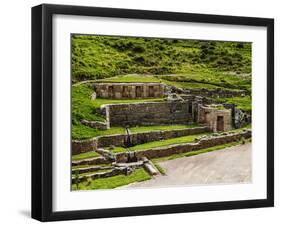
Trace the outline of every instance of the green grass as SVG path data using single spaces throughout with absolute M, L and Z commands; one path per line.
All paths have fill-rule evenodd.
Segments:
M 220 88 L 219 86 L 210 84 L 195 82 L 178 82 L 165 80 L 161 80 L 164 81 L 162 82 L 168 85 L 178 87 L 176 88 L 189 89 L 203 89 L 203 88 L 211 90 L 218 88 Z
M 157 161 L 153 160 L 152 161 L 153 163 L 157 169 L 160 173 L 160 174 L 164 176 L 165 174 L 166 176 L 166 173 L 164 169 L 159 165 Z
M 78 125 L 72 125 L 72 139 L 78 140 L 82 140 L 89 139 L 94 137 L 107 135 L 120 134 L 124 134 L 124 128 L 120 127 L 111 127 L 110 129 L 106 130 L 100 130 L 89 127 L 81 124 L 76 124 Z
M 177 158 L 186 157 L 190 157 L 192 156 L 201 154 L 214 151 L 223 149 L 229 147 L 235 146 L 237 145 L 241 145 L 241 141 L 236 141 L 238 142 L 233 142 L 222 145 L 219 145 L 208 148 L 203 149 L 194 151 L 186 152 L 187 153 L 175 154 L 170 156 L 160 157 L 162 158 L 157 158 L 153 159 L 153 162 L 157 163 L 158 162 L 172 160 Z M 246 142 L 246 143 L 250 142 L 251 139 L 247 139 Z
M 190 135 L 186 136 L 169 139 L 165 140 L 150 142 L 143 144 L 137 145 L 129 148 L 131 149 L 129 150 L 136 151 L 151 148 L 166 146 L 174 144 L 190 143 L 194 141 L 195 141 L 195 139 L 200 137 L 203 135 L 207 134 L 208 133 L 204 133 L 202 134 Z
M 235 104 L 237 107 L 238 108 L 244 111 L 249 112 L 252 110 L 252 101 L 250 96 L 247 96 L 243 97 L 239 97 L 223 98 L 219 98 L 217 99 L 226 103 L 233 104 Z
M 80 173 L 79 176 L 87 176 L 92 174 L 101 173 L 109 172 L 113 169 L 101 169 L 97 170 L 93 172 Z M 74 173 L 72 173 L 72 178 L 75 178 L 76 176 L 76 174 Z
M 121 147 L 114 147 L 114 149 L 110 150 L 114 153 L 120 153 L 130 150 L 122 147 Z
M 88 127 L 79 123 L 80 124 L 74 125 L 72 127 L 72 138 L 76 140 L 82 140 L 89 139 L 94 137 L 101 136 L 119 134 L 125 134 L 125 128 L 121 127 L 111 127 L 110 129 L 106 130 L 100 130 Z M 156 126 L 158 125 L 152 126 L 140 126 L 132 127 L 130 128 L 131 132 L 135 133 L 139 132 L 158 131 L 164 131 L 177 129 L 181 129 L 197 127 L 199 125 L 195 124 L 188 125 L 184 124 L 178 124 L 174 125 L 162 125 Z
M 127 103 L 131 103 L 148 102 L 160 102 L 164 100 L 163 98 L 155 98 L 139 99 L 120 99 L 122 100 L 114 99 L 106 99 L 98 98 L 92 101 L 95 108 L 99 108 L 101 105 L 108 104 L 116 104 Z
M 170 145 L 175 144 L 190 143 L 194 141 L 195 141 L 196 138 L 198 138 L 203 135 L 208 134 L 206 133 L 202 133 L 204 134 L 199 134 L 186 136 L 175 138 L 165 140 L 157 141 L 150 142 L 134 146 L 129 148 L 128 150 L 133 151 L 137 151 L 152 148 L 161 147 Z M 113 152 L 117 153 L 126 151 L 126 149 L 121 147 L 115 147 L 113 150 Z
M 120 75 L 109 78 L 102 79 L 95 81 L 97 82 L 101 82 L 118 83 L 139 83 L 137 82 L 146 83 L 161 82 L 161 80 L 154 76 L 150 75 L 145 75 L 133 74 L 129 74 L 127 75 Z
M 99 157 L 100 155 L 94 151 L 89 151 L 91 152 L 87 152 L 75 155 L 72 155 L 72 161 L 82 160 L 83 159 L 90 158 Z
M 134 82 L 132 83 L 143 82 L 158 82 L 184 89 L 201 89 L 203 88 L 212 90 L 218 88 L 229 90 L 228 89 L 242 88 L 246 89 L 250 88 L 248 83 L 250 82 L 249 77 L 241 79 L 241 78 L 235 75 L 226 75 L 222 73 L 215 72 L 208 69 L 192 69 L 194 70 L 189 70 L 184 74 L 162 75 L 156 75 L 136 74 L 120 75 L 109 78 L 101 79 L 95 81 L 98 82 L 123 83 L 127 83 Z
M 71 168 L 72 170 L 82 168 L 88 168 L 92 166 L 89 165 L 80 165 L 76 166 L 72 166 Z
M 140 132 L 157 131 L 166 131 L 171 130 L 182 129 L 198 127 L 198 125 L 196 124 L 189 124 L 191 125 L 183 124 L 177 124 L 173 125 L 166 125 L 144 126 L 138 126 L 130 128 L 131 132 L 135 133 Z
M 88 168 L 92 166 L 97 166 L 101 167 L 106 166 L 111 166 L 111 164 L 96 164 L 94 165 L 82 165 L 72 166 L 71 168 L 72 170 L 80 168 Z
M 231 132 L 240 132 L 244 130 L 245 129 L 251 129 L 252 127 L 251 123 L 248 124 L 240 128 L 236 129 L 232 129 Z
M 226 110 L 226 108 L 224 106 L 220 105 L 213 105 L 212 108 L 214 108 L 218 110 Z
M 72 53 L 72 79 L 75 81 L 89 79 L 99 79 L 111 77 L 122 74 L 169 74 L 188 73 L 193 70 L 204 70 L 206 67 L 215 72 L 233 72 L 237 74 L 251 73 L 251 44 L 247 43 L 216 41 L 184 40 L 179 40 L 152 38 L 118 37 L 85 35 L 72 35 L 71 43 Z
M 95 137 L 99 135 L 99 130 L 91 128 L 80 123 L 76 123 L 78 124 L 72 124 L 72 139 L 75 140 L 82 140 L 89 139 Z
M 93 90 L 90 84 L 81 84 L 83 85 L 76 86 L 72 86 L 72 124 L 79 124 L 82 119 L 85 119 L 91 121 L 104 121 L 105 119 L 100 115 L 96 112 L 96 108 L 94 103 L 91 99 L 91 96 L 93 92 Z
M 181 88 L 191 88 L 195 89 L 202 88 L 212 89 L 217 88 L 228 89 L 251 90 L 251 76 L 246 76 L 242 77 L 235 74 L 228 74 L 221 72 L 208 68 L 196 68 L 192 69 L 188 67 L 185 72 L 179 72 L 175 74 L 167 75 L 158 75 L 157 77 L 165 83 L 177 86 L 181 86 Z M 189 87 L 192 86 L 194 87 Z
M 85 182 L 79 183 L 79 189 L 77 189 L 77 188 L 76 184 L 72 184 L 72 190 L 87 190 L 102 189 L 111 189 L 129 184 L 134 182 L 138 182 L 147 180 L 151 179 L 151 176 L 150 176 L 146 173 L 144 169 L 140 168 L 141 169 L 137 169 L 129 175 L 119 175 L 111 177 L 105 178 L 101 178 L 92 180 Z

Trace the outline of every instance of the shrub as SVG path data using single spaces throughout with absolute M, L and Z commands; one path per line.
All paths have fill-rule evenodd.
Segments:
M 140 63 L 141 63 L 145 62 L 145 58 L 142 56 L 137 56 L 133 58 L 134 61 Z
M 144 47 L 143 47 L 139 45 L 134 47 L 133 46 L 133 51 L 137 53 L 143 53 L 145 51 Z
M 244 46 L 244 44 L 242 43 L 237 43 L 236 46 L 238 48 L 243 48 Z

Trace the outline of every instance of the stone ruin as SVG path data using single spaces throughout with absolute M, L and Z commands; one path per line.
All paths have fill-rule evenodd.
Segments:
M 78 173 L 94 172 L 91 174 L 79 176 L 78 178 L 72 177 L 72 183 L 86 181 L 90 178 L 91 179 L 111 177 L 116 175 L 123 174 L 127 175 L 131 173 L 137 168 L 142 167 L 151 175 L 155 175 L 159 174 L 157 167 L 148 159 L 170 156 L 176 154 L 180 154 L 202 149 L 209 148 L 215 146 L 233 142 L 237 142 L 243 139 L 247 139 L 251 137 L 251 130 L 245 129 L 240 132 L 231 132 L 219 134 L 205 135 L 195 141 L 196 142 L 188 143 L 178 144 L 160 147 L 151 148 L 133 152 L 122 152 L 114 154 L 107 150 L 101 149 L 95 150 L 102 156 L 83 160 L 72 161 L 72 166 L 100 164 L 106 164 L 111 163 L 111 166 L 93 166 L 85 168 L 77 168 L 73 170 L 73 173 L 77 172 Z M 96 173 L 96 171 L 101 170 L 107 170 L 104 172 Z
M 164 96 L 164 85 L 160 83 L 94 83 L 94 88 L 96 92 L 96 96 L 101 98 L 118 99 L 135 99 L 156 98 L 160 98 Z
M 106 119 L 105 124 L 90 122 L 84 120 L 83 123 L 91 127 L 101 129 L 107 129 L 111 126 L 121 126 L 126 127 L 143 125 L 187 124 L 196 123 L 207 126 L 214 132 L 221 131 L 227 131 L 233 128 L 239 128 L 250 122 L 250 117 L 235 107 L 235 105 L 213 103 L 214 101 L 202 96 L 183 93 L 177 93 L 174 89 L 173 93 L 170 86 L 167 86 L 161 83 L 94 83 L 93 87 L 94 87 L 96 97 L 114 99 L 134 99 L 157 98 L 165 97 L 167 101 L 157 102 L 128 103 L 116 104 L 108 104 L 101 106 L 100 113 L 104 115 Z
M 135 168 L 142 167 L 152 175 L 158 174 L 158 170 L 149 159 L 157 157 L 162 157 L 196 150 L 239 140 L 239 139 L 251 137 L 251 131 L 245 131 L 238 133 L 222 133 L 222 135 L 203 138 L 198 141 L 191 143 L 172 145 L 165 147 L 160 147 L 134 152 L 129 151 L 113 154 L 110 150 L 102 149 L 112 145 L 116 146 L 129 147 L 137 144 L 183 136 L 183 135 L 210 131 L 217 132 L 222 132 L 241 127 L 250 122 L 251 118 L 233 105 L 216 103 L 206 97 L 180 92 L 171 91 L 170 87 L 166 87 L 160 83 L 95 83 L 94 86 L 95 91 L 91 97 L 94 100 L 96 97 L 114 99 L 134 99 L 157 98 L 166 98 L 162 102 L 148 102 L 113 104 L 108 104 L 101 106 L 99 113 L 105 116 L 105 122 L 98 122 L 82 120 L 81 123 L 90 127 L 101 129 L 108 129 L 112 126 L 121 126 L 127 129 L 125 135 L 120 134 L 96 137 L 92 139 L 83 141 L 72 141 L 72 152 L 76 154 L 89 151 L 95 151 L 102 156 L 86 160 L 72 161 L 72 165 L 89 164 L 100 164 L 113 163 L 109 168 L 95 166 L 87 168 L 79 168 L 73 171 L 79 173 L 90 172 L 94 172 L 86 176 L 80 176 L 77 178 L 72 178 L 72 182 L 84 181 L 90 178 L 92 179 L 109 177 L 120 174 L 129 175 Z M 198 123 L 201 127 L 170 131 L 157 131 L 132 134 L 129 129 L 130 126 L 146 125 L 191 124 Z M 100 169 L 107 171 L 95 173 Z
M 202 106 L 203 105 L 199 106 L 198 115 L 198 123 L 200 124 L 204 124 L 210 128 L 210 130 L 214 132 L 227 131 L 232 129 L 232 110 L 230 109 L 226 109 L 221 105 L 212 105 Z

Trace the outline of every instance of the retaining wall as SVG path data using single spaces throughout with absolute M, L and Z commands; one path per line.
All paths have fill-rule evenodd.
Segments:
M 202 149 L 233 142 L 238 141 L 243 137 L 246 139 L 251 137 L 251 132 L 252 131 L 248 130 L 247 131 L 239 133 L 220 136 L 211 137 L 202 139 L 199 142 L 195 143 L 177 144 L 164 147 L 161 147 L 155 148 L 139 151 L 134 152 L 134 155 L 139 159 L 146 157 L 150 159 L 168 156 L 175 154 L 178 154 L 193 151 Z M 116 161 L 119 162 L 127 162 L 128 160 L 128 153 L 120 153 L 116 154 Z
M 81 121 L 82 124 L 92 128 L 103 130 L 105 130 L 109 129 L 109 123 L 107 122 L 91 121 L 89 121 L 84 119 L 82 120 Z
M 87 159 L 72 161 L 72 166 L 85 165 L 91 165 L 106 164 L 111 163 L 111 162 L 103 157 L 94 157 L 96 158 Z
M 95 138 L 91 138 L 93 139 L 85 140 L 72 140 L 72 154 L 78 154 L 91 151 L 97 150 L 97 139 Z
M 132 146 L 149 142 L 169 139 L 184 136 L 208 132 L 209 128 L 204 126 L 204 127 L 189 128 L 181 129 L 166 131 L 157 131 L 138 133 L 133 133 L 130 135 L 130 139 Z M 110 145 L 125 147 L 128 137 L 125 135 L 118 134 L 114 135 L 102 136 L 96 137 L 89 140 L 81 141 L 75 141 L 77 140 L 72 141 L 72 154 L 77 154 L 85 152 L 97 150 L 97 148 L 109 147 Z
M 206 88 L 198 89 L 189 89 L 181 90 L 183 89 L 178 90 L 177 88 L 173 87 L 173 91 L 174 89 L 177 93 L 179 91 L 184 93 L 201 96 L 207 97 L 218 98 L 218 97 L 222 98 L 233 97 L 237 97 L 241 96 L 242 97 L 247 95 L 251 95 L 252 94 L 248 91 L 244 90 L 234 90 L 217 88 L 213 89 L 204 89 Z
M 114 104 L 106 105 L 105 107 L 107 119 L 111 126 L 125 126 L 150 125 L 173 124 L 184 124 L 192 121 L 192 109 L 189 109 L 191 106 L 188 101 L 181 101 L 177 102 L 150 102 L 140 103 L 118 104 Z

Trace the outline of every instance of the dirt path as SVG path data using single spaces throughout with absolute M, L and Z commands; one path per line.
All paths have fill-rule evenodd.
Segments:
M 166 173 L 166 176 L 157 176 L 150 180 L 132 184 L 125 186 L 126 188 L 133 187 L 131 188 L 142 187 L 162 187 L 178 185 L 221 184 L 220 183 L 226 184 L 231 183 L 243 183 L 251 181 L 251 157 L 252 147 L 250 143 L 249 144 L 241 145 L 199 155 L 172 160 L 159 163 Z

